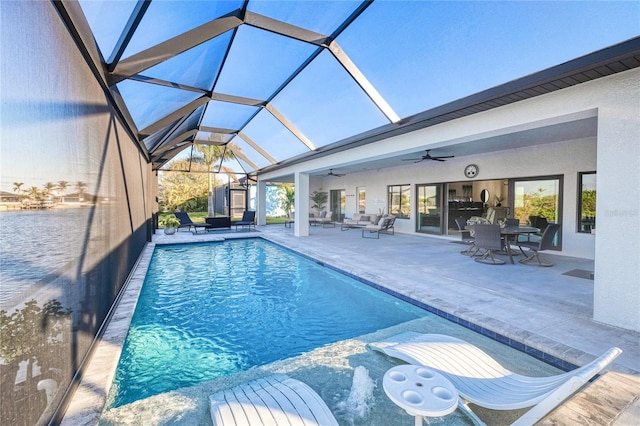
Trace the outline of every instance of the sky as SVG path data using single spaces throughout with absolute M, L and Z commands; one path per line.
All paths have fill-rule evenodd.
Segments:
M 338 44 L 399 116 L 406 117 L 640 35 L 640 1 L 377 1 L 337 38 Z M 322 146 L 388 123 L 386 119 L 331 54 L 324 51 L 272 100 L 273 105 L 317 147 Z M 214 90 L 218 92 L 262 99 L 268 96 L 301 64 L 314 47 L 243 25 L 236 35 L 226 63 Z M 241 2 L 173 1 L 153 0 L 123 58 L 237 8 Z M 351 1 L 251 1 L 249 10 L 325 34 L 330 33 L 358 4 Z M 141 74 L 209 89 L 220 66 L 230 34 L 226 34 Z M 138 82 L 124 82 L 118 85 L 140 130 L 193 98 L 195 93 Z M 109 56 L 136 2 L 83 0 L 81 4 L 105 58 Z M 243 132 L 279 161 L 309 150 L 263 109 Z M 3 133 L 0 164 L 1 190 L 12 192 L 12 181 L 20 175 L 15 158 L 21 155 L 20 142 L 4 130 L 7 120 L 2 118 Z M 255 113 L 254 107 L 212 107 L 205 120 L 207 125 L 234 128 Z M 235 141 L 253 162 L 262 167 L 269 162 L 241 139 Z M 37 173 L 37 163 L 31 170 L 30 179 L 41 185 L 52 178 Z M 21 70 L 3 68 L 3 83 Z M 35 158 L 45 169 L 51 167 L 51 158 Z M 83 180 L 70 176 L 53 180 Z M 3 91 L 2 99 L 17 95 Z M 227 121 L 225 111 L 233 111 Z

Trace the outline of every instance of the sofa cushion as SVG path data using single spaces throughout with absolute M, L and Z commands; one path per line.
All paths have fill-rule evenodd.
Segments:
M 360 222 L 366 222 L 370 221 L 370 216 L 368 215 L 360 215 L 359 219 L 357 220 Z

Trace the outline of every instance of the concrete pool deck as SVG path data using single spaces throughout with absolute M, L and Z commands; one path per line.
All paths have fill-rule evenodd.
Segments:
M 551 268 L 537 268 L 519 264 L 496 266 L 482 265 L 459 253 L 464 247 L 452 240 L 414 235 L 382 235 L 379 240 L 362 239 L 360 230 L 340 231 L 340 227 L 332 228 L 312 227 L 308 238 L 293 237 L 293 230 L 282 225 L 258 226 L 258 232 L 215 232 L 195 235 L 184 231 L 170 237 L 160 232 L 153 237 L 156 244 L 203 241 L 252 236 L 260 236 L 331 266 L 362 278 L 430 306 L 439 313 L 463 323 L 469 322 L 486 334 L 498 334 L 502 340 L 515 346 L 524 346 L 529 353 L 542 352 L 551 356 L 553 361 L 577 365 L 586 363 L 612 346 L 619 346 L 624 352 L 610 368 L 626 376 L 640 372 L 640 333 L 609 326 L 592 320 L 593 296 L 593 280 L 567 275 L 571 271 L 593 271 L 593 260 L 545 254 L 556 264 Z M 66 424 L 76 424 L 83 417 L 82 424 L 92 424 L 91 419 L 97 419 L 100 399 L 105 400 L 105 390 L 96 391 L 95 384 L 101 380 L 88 374 L 84 377 L 90 385 L 81 386 L 65 418 Z M 122 300 L 121 305 L 135 305 L 135 300 Z M 114 419 L 107 416 L 101 423 L 112 424 Z M 111 322 L 127 321 L 116 314 Z M 113 374 L 102 367 L 102 375 Z M 629 408 L 621 419 L 629 417 Z

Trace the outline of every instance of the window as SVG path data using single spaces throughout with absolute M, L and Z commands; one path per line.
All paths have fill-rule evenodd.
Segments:
M 365 213 L 366 209 L 366 187 L 358 187 L 357 190 L 358 213 L 363 214 Z
M 578 232 L 590 233 L 595 228 L 596 216 L 596 172 L 581 172 L 578 176 L 578 186 L 579 190 L 578 199 Z
M 392 185 L 388 186 L 388 198 L 389 214 L 393 215 L 397 218 L 402 219 L 410 219 L 410 202 L 411 200 L 410 185 L 406 185 Z
M 514 200 L 513 205 L 514 217 L 519 219 L 521 223 L 530 223 L 538 227 L 543 231 L 543 226 L 539 225 L 545 221 L 556 223 L 561 223 L 562 211 L 562 192 L 563 180 L 561 176 L 551 176 L 528 179 L 517 179 L 513 181 L 513 197 L 508 198 Z M 561 250 L 561 241 L 562 231 L 559 232 L 554 241 L 553 249 Z

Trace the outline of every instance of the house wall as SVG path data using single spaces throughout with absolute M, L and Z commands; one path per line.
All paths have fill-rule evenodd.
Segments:
M 440 148 L 445 153 L 447 145 L 472 143 L 489 135 L 506 134 L 524 129 L 543 128 L 563 122 L 578 120 L 598 120 L 596 137 L 587 137 L 451 159 L 444 163 L 424 162 L 400 167 L 353 173 L 341 178 L 311 178 L 309 191 L 339 189 L 346 189 L 347 216 L 356 211 L 355 189 L 360 186 L 367 187 L 367 211 L 377 212 L 381 208 L 386 209 L 387 185 L 464 181 L 463 169 L 466 164 L 475 163 L 481 168 L 477 180 L 562 175 L 564 180 L 562 222 L 563 226 L 563 245 L 561 254 L 595 259 L 594 320 L 634 330 L 640 330 L 640 221 L 640 103 L 640 70 L 635 69 L 547 94 L 336 154 L 312 160 L 270 173 L 260 178 L 271 179 L 287 175 L 362 163 L 390 156 L 431 148 Z M 597 235 L 577 233 L 578 172 L 597 170 Z M 397 232 L 415 233 L 415 200 L 412 200 L 412 216 L 410 220 L 396 220 Z
M 46 424 L 63 404 L 65 392 L 72 387 L 73 378 L 152 231 L 150 218 L 157 209 L 155 198 L 157 191 L 156 176 L 119 120 L 51 3 L 38 1 L 1 1 L 1 129 L 2 151 L 0 173 L 1 190 L 10 191 L 13 181 L 40 188 L 47 182 L 69 181 L 69 193 L 77 193 L 76 184 L 81 181 L 87 197 L 73 208 L 38 211 L 0 212 L 3 232 L 0 257 L 3 261 L 0 288 L 2 347 L 0 373 L 0 424 L 23 425 Z
M 366 186 L 366 212 L 377 213 L 382 209 L 387 213 L 387 185 L 411 184 L 412 208 L 410 219 L 398 219 L 395 224 L 397 232 L 414 233 L 416 228 L 417 214 L 415 195 L 415 185 L 422 184 L 458 181 L 475 182 L 465 178 L 463 172 L 466 165 L 470 163 L 478 164 L 480 171 L 477 181 L 497 179 L 501 184 L 503 179 L 556 175 L 564 176 L 563 208 L 562 215 L 563 230 L 563 254 L 594 259 L 595 236 L 590 234 L 577 233 L 577 172 L 596 170 L 596 146 L 595 139 L 588 139 L 563 142 L 480 155 L 450 159 L 443 163 L 431 162 L 410 163 L 405 166 L 353 174 L 338 178 L 315 179 L 311 191 L 321 188 L 325 191 L 336 189 L 346 189 L 346 213 L 348 217 L 355 212 L 357 207 L 356 187 Z M 476 184 L 474 188 L 476 201 L 480 200 L 479 191 L 484 188 Z M 486 186 L 493 195 L 499 191 L 493 186 Z M 507 191 L 505 186 L 502 191 Z

